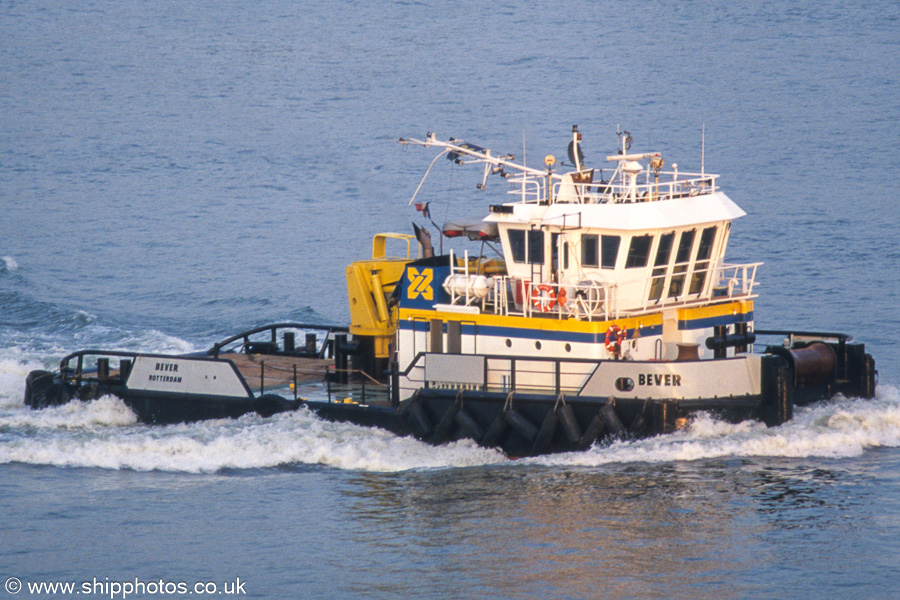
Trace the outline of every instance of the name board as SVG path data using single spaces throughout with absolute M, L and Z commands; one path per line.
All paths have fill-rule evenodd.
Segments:
M 244 381 L 231 362 L 196 358 L 138 356 L 135 360 L 126 384 L 128 390 L 134 390 L 247 398 L 251 395 Z

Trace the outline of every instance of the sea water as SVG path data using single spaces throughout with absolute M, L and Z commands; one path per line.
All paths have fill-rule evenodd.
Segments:
M 898 355 L 900 122 L 900 7 L 896 2 L 842 3 L 513 3 L 192 3 L 0 2 L 0 504 L 0 576 L 6 597 L 178 597 L 208 595 L 272 598 L 895 598 L 900 588 L 900 359 Z M 838 399 L 797 409 L 794 420 L 775 428 L 700 417 L 678 434 L 516 462 L 467 442 L 434 447 L 372 429 L 323 422 L 307 412 L 159 427 L 144 426 L 114 397 L 31 412 L 21 405 L 27 372 L 52 367 L 68 352 L 89 347 L 167 352 L 199 351 L 232 333 L 271 321 L 347 323 L 344 265 L 368 255 L 373 233 L 407 231 L 422 217 L 407 205 L 433 154 L 396 145 L 399 137 L 453 136 L 540 164 L 546 153 L 562 158 L 573 123 L 584 133 L 585 159 L 599 169 L 615 149 L 617 128 L 632 132 L 635 151 L 659 151 L 683 171 L 718 172 L 723 189 L 749 213 L 733 225 L 729 261 L 762 262 L 755 312 L 757 327 L 850 332 L 875 356 L 880 378 L 875 400 Z M 500 179 L 479 192 L 480 174 L 440 162 L 420 193 L 436 219 L 479 215 L 504 198 Z M 71 590 L 34 587 L 69 582 Z

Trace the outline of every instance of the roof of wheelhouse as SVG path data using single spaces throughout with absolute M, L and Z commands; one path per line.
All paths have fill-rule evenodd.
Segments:
M 627 131 L 618 133 L 621 147 L 618 153 L 606 157 L 617 166 L 608 180 L 593 181 L 597 170 L 586 167 L 581 149 L 581 134 L 574 125 L 567 155 L 575 170 L 567 172 L 555 171 L 558 159 L 550 154 L 544 159 L 545 171 L 516 163 L 513 155 L 495 155 L 488 149 L 451 138 L 446 142 L 438 140 L 432 132 L 428 134 L 425 141 L 401 138 L 400 143 L 444 148 L 431 164 L 443 155 L 459 164 L 484 164 L 484 178 L 478 188 L 483 190 L 489 174 L 500 175 L 511 184 L 510 194 L 519 196 L 519 200 L 493 206 L 489 215 L 482 220 L 486 223 L 510 226 L 544 227 L 566 229 L 598 229 L 634 232 L 678 228 L 730 221 L 747 214 L 715 185 L 716 174 L 680 172 L 674 163 L 668 171 L 662 171 L 665 162 L 659 152 L 628 154 L 632 138 Z M 646 167 L 640 161 L 648 159 Z M 422 181 L 428 176 L 429 168 Z
M 490 213 L 483 221 L 513 225 L 534 225 L 589 229 L 608 229 L 628 231 L 640 231 L 682 227 L 715 222 L 729 221 L 747 214 L 721 191 L 714 193 L 664 201 L 621 204 L 570 204 L 558 203 L 545 206 L 525 203 L 512 203 L 512 213 Z

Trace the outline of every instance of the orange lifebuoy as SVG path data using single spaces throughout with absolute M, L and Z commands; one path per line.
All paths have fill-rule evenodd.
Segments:
M 557 304 L 557 294 L 550 284 L 543 283 L 532 288 L 532 302 L 534 307 L 542 312 L 548 312 L 554 309 Z
M 620 352 L 622 343 L 626 337 L 627 330 L 621 328 L 617 325 L 613 324 L 608 329 L 605 336 L 605 346 L 608 351 L 614 354 L 618 354 Z

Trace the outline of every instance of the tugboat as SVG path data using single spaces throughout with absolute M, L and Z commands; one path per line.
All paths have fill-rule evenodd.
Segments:
M 59 373 L 33 372 L 28 377 L 24 402 L 36 408 L 77 398 L 86 399 L 109 393 L 122 397 L 144 422 L 165 422 L 237 415 L 253 411 L 266 415 L 305 406 L 327 419 L 377 426 L 437 444 L 466 438 L 516 457 L 582 449 L 614 437 L 664 434 L 683 427 L 694 413 L 705 410 L 728 420 L 759 419 L 772 427 L 791 419 L 793 407 L 833 396 L 874 398 L 877 374 L 873 358 L 849 334 L 755 329 L 754 322 L 755 277 L 761 263 L 731 264 L 724 261 L 732 221 L 746 214 L 719 188 L 716 174 L 681 172 L 658 152 L 630 153 L 631 135 L 620 131 L 617 152 L 606 157 L 610 173 L 585 165 L 581 134 L 574 125 L 568 147 L 568 171 L 550 154 L 539 170 L 460 139 L 399 139 L 400 144 L 438 150 L 410 204 L 441 155 L 458 165 L 482 165 L 481 191 L 492 174 L 508 183 L 509 201 L 492 204 L 483 220 L 445 222 L 441 236 L 473 240 L 475 250 L 435 255 L 427 230 L 414 225 L 416 234 L 379 234 L 374 237 L 372 258 L 348 265 L 347 280 L 351 320 L 349 328 L 280 324 L 250 330 L 217 344 L 203 356 L 167 356 L 83 351 L 64 358 Z M 328 399 L 311 400 L 298 397 L 298 388 L 309 378 L 327 381 Z M 119 370 L 109 370 L 109 356 L 120 356 Z M 306 346 L 295 348 L 296 332 L 306 336 Z M 86 368 L 85 356 L 93 356 L 96 367 Z M 427 202 L 416 205 L 426 216 Z M 335 399 L 332 384 L 343 392 Z

